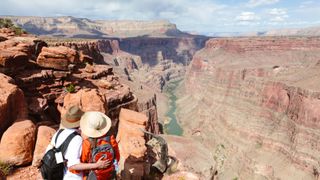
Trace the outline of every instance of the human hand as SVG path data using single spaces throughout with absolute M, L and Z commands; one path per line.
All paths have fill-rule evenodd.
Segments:
M 100 157 L 98 161 L 95 163 L 98 170 L 99 169 L 104 169 L 108 167 L 111 163 L 109 159 L 105 160 L 102 159 L 105 157 L 101 156 L 103 157 Z

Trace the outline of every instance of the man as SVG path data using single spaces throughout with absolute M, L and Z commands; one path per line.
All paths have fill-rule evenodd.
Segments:
M 110 163 L 109 161 L 105 161 L 99 160 L 95 163 L 81 163 L 80 161 L 82 146 L 82 138 L 79 134 L 73 137 L 68 146 L 63 157 L 67 160 L 66 165 L 64 172 L 64 179 L 69 180 L 82 180 L 82 170 L 90 170 L 103 168 L 107 167 Z M 58 147 L 66 140 L 68 136 L 75 132 L 77 132 L 80 124 L 80 119 L 84 112 L 77 106 L 71 106 L 63 116 L 62 116 L 61 120 L 60 129 L 64 129 L 59 134 L 58 133 L 59 131 L 53 135 L 51 142 L 47 148 L 47 151 L 53 147 Z M 55 139 L 56 143 L 55 145 Z M 56 138 L 57 134 L 57 139 Z

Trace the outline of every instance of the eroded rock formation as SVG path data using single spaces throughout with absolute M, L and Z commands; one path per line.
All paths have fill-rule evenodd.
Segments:
M 206 47 L 196 53 L 188 70 L 184 88 L 180 93 L 178 116 L 183 127 L 185 135 L 190 136 L 202 142 L 213 151 L 213 158 L 217 161 L 219 178 L 226 179 L 234 178 L 247 179 L 257 178 L 278 179 L 315 179 L 319 177 L 319 125 L 320 121 L 319 117 L 319 68 L 317 64 L 320 58 L 319 38 L 246 38 L 212 39 L 207 42 Z
M 120 170 L 123 170 L 122 175 L 123 179 L 141 179 L 146 176 L 149 172 L 147 160 L 147 148 L 145 144 L 145 140 L 144 133 L 139 129 L 146 129 L 148 118 L 143 114 L 139 113 L 126 109 L 121 109 L 120 114 L 119 121 L 119 130 L 117 136 L 117 140 L 119 143 L 119 149 L 121 158 L 120 159 Z

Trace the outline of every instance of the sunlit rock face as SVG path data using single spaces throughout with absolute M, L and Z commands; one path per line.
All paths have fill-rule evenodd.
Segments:
M 217 161 L 218 171 L 218 176 L 222 179 L 238 178 L 243 179 L 265 178 L 270 179 L 315 179 L 319 176 L 320 138 L 319 132 L 320 120 L 320 87 L 319 80 L 320 38 L 272 38 L 245 38 L 211 39 L 206 43 L 206 47 L 196 53 L 188 69 L 184 85 L 181 90 L 178 102 L 178 117 L 184 129 L 185 135 L 191 136 L 200 141 L 211 149 L 213 158 Z
M 2 17 L 11 19 L 15 23 L 29 32 L 38 35 L 47 35 L 61 37 L 86 38 L 92 38 L 115 37 L 125 37 L 148 36 L 182 36 L 186 34 L 177 29 L 175 24 L 173 24 L 165 20 L 151 21 L 131 21 L 127 20 L 119 21 L 113 21 L 99 20 L 97 21 L 84 18 L 75 18 L 70 16 L 60 17 L 23 17 L 6 16 L 2 16 Z

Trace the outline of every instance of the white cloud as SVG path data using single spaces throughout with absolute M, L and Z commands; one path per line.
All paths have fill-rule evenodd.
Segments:
M 287 10 L 286 9 L 274 8 L 272 10 L 271 8 L 268 12 L 269 15 L 271 16 L 270 21 L 275 22 L 283 22 L 289 17 L 287 13 Z
M 254 12 L 243 12 L 235 18 L 237 21 L 256 21 L 260 19 L 259 15 L 258 17 Z
M 302 0 L 298 2 L 293 1 L 280 4 L 289 6 L 281 8 L 276 4 L 282 0 L 240 0 L 242 1 L 228 0 L 224 1 L 220 0 L 24 0 L 0 0 L 0 15 L 31 16 L 70 16 L 87 18 L 92 19 L 119 20 L 127 19 L 128 20 L 145 20 L 166 19 L 173 23 L 177 24 L 178 28 L 184 31 L 197 31 L 201 33 L 231 31 L 249 31 L 262 30 L 279 26 L 271 26 L 267 23 L 272 23 L 281 25 L 287 23 L 307 20 L 309 25 L 319 20 L 320 5 L 319 0 Z M 300 5 L 308 6 L 305 8 L 299 8 Z M 275 5 L 271 7 L 263 7 L 269 5 Z M 298 26 L 308 26 L 303 24 Z M 249 24 L 249 27 L 244 26 Z
M 270 15 L 279 15 L 284 16 L 282 15 L 287 15 L 287 10 L 286 9 L 274 8 L 272 9 L 270 9 L 269 12 Z
M 250 0 L 247 4 L 248 7 L 255 7 L 259 6 L 268 5 L 274 4 L 279 2 L 281 0 Z

